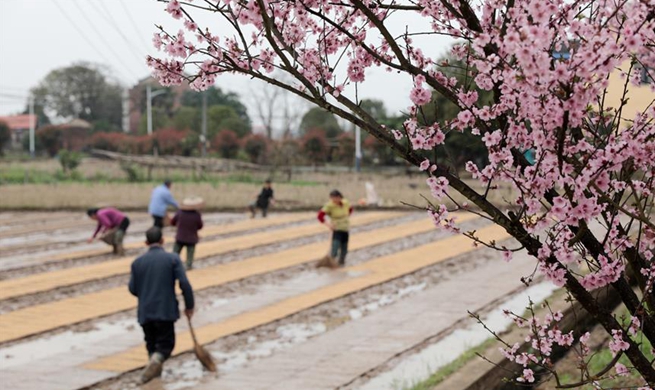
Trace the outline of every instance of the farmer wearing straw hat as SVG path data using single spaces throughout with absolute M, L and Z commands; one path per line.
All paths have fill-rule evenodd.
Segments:
M 138 298 L 138 321 L 143 330 L 150 363 L 143 370 L 140 382 L 145 383 L 156 377 L 161 377 L 163 362 L 170 357 L 175 345 L 175 329 L 174 324 L 180 317 L 178 302 L 176 296 L 175 285 L 176 279 L 183 294 L 185 305 L 185 315 L 190 319 L 194 313 L 194 295 L 192 287 L 188 280 L 182 263 L 178 255 L 166 252 L 162 246 L 164 242 L 161 229 L 152 227 L 146 231 L 146 243 L 149 247 L 149 251 L 140 256 L 132 263 L 130 280 L 128 285 L 130 293 Z
M 183 247 L 186 247 L 186 269 L 191 270 L 193 266 L 195 247 L 199 240 L 198 231 L 203 228 L 203 223 L 201 215 L 199 211 L 204 203 L 202 198 L 198 197 L 190 197 L 184 199 L 180 210 L 176 213 L 171 222 L 172 226 L 177 226 L 176 241 L 174 245 L 173 251 L 179 255 Z

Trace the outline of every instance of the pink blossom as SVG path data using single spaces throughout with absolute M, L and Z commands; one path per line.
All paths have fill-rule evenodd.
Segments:
M 609 347 L 611 351 L 614 356 L 621 351 L 625 351 L 629 349 L 630 344 L 623 339 L 623 335 L 622 331 L 618 330 L 612 330 L 612 334 L 613 340 L 609 342 Z
M 421 171 L 425 171 L 430 167 L 430 163 L 429 159 L 425 159 L 420 165 L 419 167 Z
M 620 363 L 618 363 L 615 365 L 615 369 L 618 376 L 627 376 L 630 374 L 630 370 L 624 365 Z

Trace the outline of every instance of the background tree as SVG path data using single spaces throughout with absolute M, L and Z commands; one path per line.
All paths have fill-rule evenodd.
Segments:
M 42 146 L 50 157 L 53 157 L 57 155 L 57 152 L 63 148 L 63 135 L 61 127 L 49 125 L 41 128 L 35 132 L 35 137 L 38 141 L 37 143 Z
M 196 133 L 200 133 L 201 129 L 201 114 L 200 110 L 192 107 L 182 106 L 175 112 L 171 121 L 171 125 L 178 130 L 190 130 Z
M 152 107 L 152 128 L 154 133 L 159 129 L 170 127 L 171 123 L 171 120 L 164 108 L 160 107 Z M 147 135 L 147 117 L 146 113 L 142 113 L 139 124 L 138 133 L 141 135 Z
M 250 134 L 244 138 L 242 143 L 243 149 L 249 158 L 250 162 L 258 164 L 264 164 L 266 160 L 269 142 L 267 137 L 261 134 Z
M 213 150 L 217 151 L 221 157 L 231 159 L 236 157 L 239 151 L 240 146 L 238 137 L 236 133 L 231 130 L 225 129 L 220 131 L 216 134 L 212 140 L 211 146 Z
M 273 168 L 273 173 L 278 170 L 281 170 L 286 173 L 286 177 L 287 181 L 292 181 L 293 167 L 303 163 L 302 154 L 302 146 L 299 140 L 289 136 L 286 136 L 279 140 L 275 141 L 272 143 L 270 155 Z
M 208 138 L 212 138 L 219 132 L 223 130 L 231 130 L 240 138 L 250 133 L 251 131 L 251 127 L 249 123 L 242 119 L 232 107 L 224 105 L 214 105 L 207 108 L 207 126 Z
M 329 145 L 324 130 L 320 129 L 311 129 L 303 137 L 301 142 L 303 154 L 311 165 L 319 165 L 325 163 L 327 159 L 329 151 Z
M 60 164 L 65 175 L 67 175 L 74 171 L 80 164 L 82 161 L 83 155 L 80 153 L 75 151 L 71 151 L 64 149 L 58 151 L 58 156 Z
M 333 114 L 323 109 L 315 107 L 307 111 L 300 121 L 300 131 L 303 136 L 312 130 L 319 129 L 323 131 L 328 138 L 335 138 L 343 132 L 336 119 Z
M 80 62 L 70 66 L 53 70 L 31 91 L 37 101 L 43 102 L 44 110 L 53 116 L 68 119 L 79 118 L 94 124 L 101 121 L 105 124 L 105 129 L 109 125 L 112 130 L 120 130 L 122 121 L 122 100 L 121 96 L 122 90 L 120 85 L 109 77 L 107 69 L 99 65 L 84 62 Z
M 239 95 L 233 92 L 224 92 L 218 87 L 213 86 L 200 93 L 195 91 L 185 91 L 182 96 L 181 105 L 198 109 L 201 109 L 202 105 L 202 94 L 207 94 L 207 106 L 226 106 L 232 108 L 236 114 L 250 129 L 251 125 L 251 120 L 247 112 L 247 108 L 240 100 Z
M 334 160 L 342 163 L 349 166 L 352 166 L 354 162 L 355 152 L 355 139 L 353 135 L 349 133 L 343 133 L 337 137 L 337 146 L 334 154 L 333 155 Z
M 4 122 L 0 121 L 0 156 L 4 156 L 4 149 L 10 144 L 11 140 L 11 131 L 8 125 Z

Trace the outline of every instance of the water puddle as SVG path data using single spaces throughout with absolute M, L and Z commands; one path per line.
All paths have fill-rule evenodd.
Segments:
M 390 370 L 382 373 L 358 388 L 358 390 L 399 390 L 407 388 L 430 377 L 437 370 L 453 361 L 459 356 L 468 350 L 484 342 L 491 336 L 476 322 L 462 329 L 459 329 L 432 345 L 413 355 L 407 357 Z M 522 313 L 529 303 L 529 297 L 536 304 L 544 301 L 558 288 L 548 281 L 529 288 L 503 302 L 483 318 L 485 324 L 497 332 L 501 332 L 509 328 L 513 322 L 502 313 L 506 309 L 515 312 Z
M 136 323 L 134 319 L 128 319 L 111 323 L 103 322 L 96 324 L 94 328 L 88 331 L 68 331 L 48 337 L 41 338 L 0 349 L 0 367 L 3 369 L 32 363 L 38 360 L 45 359 L 72 351 L 78 350 L 82 350 L 101 341 L 124 335 L 134 328 Z M 140 338 L 140 334 L 133 332 L 136 335 Z
M 273 355 L 275 352 L 289 348 L 295 344 L 302 343 L 308 339 L 326 331 L 326 326 L 322 323 L 305 324 L 300 322 L 281 326 L 276 329 L 274 339 L 270 340 L 260 341 L 255 337 L 250 337 L 247 344 L 237 350 L 227 352 L 217 351 L 210 351 L 217 364 L 218 372 L 226 373 L 246 365 L 249 361 L 266 357 Z M 177 390 L 195 387 L 203 378 L 204 373 L 202 367 L 198 361 L 192 359 L 186 361 L 164 373 L 162 380 L 164 390 Z
M 411 285 L 398 290 L 395 294 L 388 294 L 380 296 L 377 300 L 362 306 L 349 310 L 349 315 L 352 320 L 356 320 L 362 317 L 366 314 L 377 310 L 380 308 L 395 302 L 399 299 L 405 296 L 425 289 L 427 283 L 421 283 L 419 284 Z

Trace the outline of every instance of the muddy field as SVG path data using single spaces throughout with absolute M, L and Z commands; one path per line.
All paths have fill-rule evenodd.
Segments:
M 209 349 L 220 370 L 216 374 L 204 372 L 188 348 L 190 342 L 185 321 L 177 323 L 178 343 L 173 357 L 167 362 L 162 378 L 145 385 L 143 389 L 258 388 L 281 389 L 364 388 L 379 375 L 392 375 L 397 364 L 392 358 L 420 350 L 466 325 L 466 309 L 488 311 L 521 290 L 519 278 L 532 272 L 528 261 L 509 268 L 494 251 L 477 249 L 446 231 L 435 229 L 422 213 L 408 212 L 356 212 L 351 233 L 351 248 L 346 267 L 335 271 L 315 268 L 315 261 L 327 251 L 329 234 L 318 225 L 313 214 L 273 214 L 267 221 L 250 219 L 240 213 L 206 213 L 206 233 L 198 249 L 203 248 L 189 277 L 196 290 L 197 315 L 193 318 L 201 342 Z M 126 258 L 115 258 L 103 244 L 85 242 L 95 225 L 79 213 L 15 212 L 0 214 L 0 330 L 0 374 L 9 389 L 138 389 L 137 378 L 147 359 L 135 313 L 136 302 L 126 291 L 130 261 L 146 249 L 139 243 L 151 220 L 144 213 L 134 213 L 126 240 L 128 250 Z M 511 286 L 468 287 L 471 278 L 483 280 L 491 272 L 506 272 L 516 283 Z M 486 232 L 498 240 L 506 238 L 482 219 L 461 215 L 462 229 Z M 325 344 L 345 355 L 334 362 L 311 364 L 312 371 L 301 368 L 311 360 L 321 361 Z M 383 387 L 402 390 L 403 386 L 392 380 Z M 443 318 L 432 326 L 420 316 Z M 275 367 L 287 358 L 278 370 L 259 369 L 260 365 Z M 375 342 L 366 342 L 363 334 L 375 335 Z M 409 308 L 416 310 L 420 317 L 405 311 Z M 371 348 L 376 351 L 369 359 L 366 351 Z M 453 299 L 438 299 L 452 293 Z M 409 383 L 420 378 L 402 378 Z M 167 227 L 167 236 L 175 233 Z

